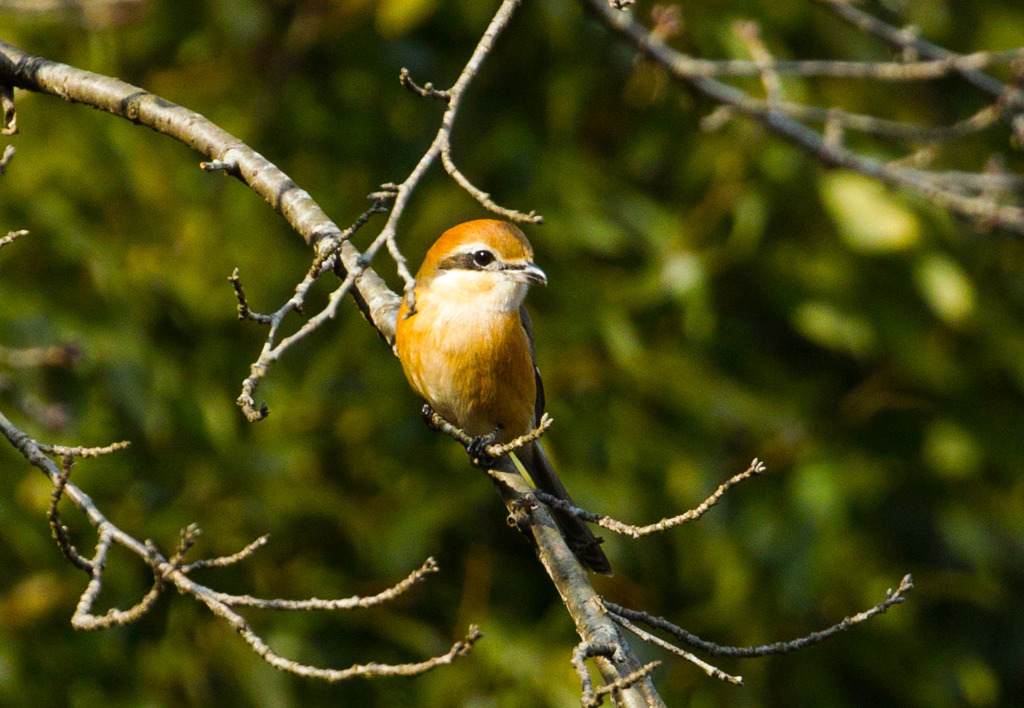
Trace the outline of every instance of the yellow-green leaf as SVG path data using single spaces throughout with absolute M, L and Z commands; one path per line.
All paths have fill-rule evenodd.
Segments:
M 838 172 L 827 175 L 822 183 L 822 194 L 825 205 L 836 222 L 841 236 L 852 248 L 865 252 L 879 253 L 908 250 L 920 241 L 920 226 L 915 216 L 907 209 L 882 185 L 877 182 L 857 174 Z

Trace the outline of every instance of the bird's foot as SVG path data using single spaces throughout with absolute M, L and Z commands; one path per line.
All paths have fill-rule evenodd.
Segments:
M 435 417 L 436 414 L 433 408 L 429 404 L 425 403 L 421 410 L 421 414 L 426 424 L 431 430 L 436 431 L 440 430 L 440 428 Z
M 485 435 L 474 437 L 466 449 L 470 457 L 471 464 L 482 469 L 490 469 L 494 465 L 496 458 L 489 454 L 486 448 L 495 443 L 502 429 L 499 425 L 497 429 Z

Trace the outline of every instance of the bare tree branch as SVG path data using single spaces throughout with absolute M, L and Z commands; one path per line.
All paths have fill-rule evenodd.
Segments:
M 249 558 L 269 542 L 269 534 L 264 534 L 240 550 L 227 556 L 223 556 L 209 559 L 202 559 L 181 566 L 183 572 L 190 573 L 196 570 L 202 570 L 212 568 L 222 568 L 229 567 Z
M 885 599 L 868 610 L 846 618 L 831 627 L 793 640 L 749 647 L 732 647 L 719 645 L 702 639 L 663 618 L 654 616 L 648 613 L 626 608 L 611 602 L 605 601 L 605 606 L 616 622 L 625 619 L 644 623 L 653 628 L 667 632 L 684 644 L 716 656 L 740 658 L 755 658 L 769 655 L 789 653 L 823 641 L 887 611 L 891 607 L 904 601 L 914 586 L 910 575 L 905 575 L 896 590 L 887 590 Z
M 208 159 L 207 166 L 224 171 L 240 180 L 267 201 L 316 252 L 319 265 L 335 255 L 339 265 L 352 279 L 351 288 L 364 313 L 388 341 L 392 341 L 399 299 L 368 266 L 368 260 L 348 240 L 356 226 L 344 231 L 333 223 L 307 193 L 263 156 L 201 115 L 127 83 L 31 55 L 0 41 L 0 84 L 53 95 L 75 103 L 81 103 L 122 117 L 180 141 Z
M 618 645 L 581 642 L 574 650 L 571 662 L 580 679 L 581 685 L 581 705 L 585 708 L 590 708 L 602 705 L 604 696 L 611 695 L 622 689 L 628 689 L 640 680 L 650 675 L 652 671 L 660 665 L 661 661 L 653 661 L 641 667 L 635 671 L 612 682 L 599 687 L 595 690 L 586 665 L 586 660 L 595 657 L 612 658 L 620 649 Z
M 792 67 L 784 62 L 722 63 L 696 59 L 667 46 L 661 38 L 628 13 L 614 10 L 602 0 L 581 0 L 583 6 L 603 24 L 649 59 L 663 67 L 671 77 L 728 108 L 727 116 L 733 111 L 753 119 L 828 165 L 852 170 L 892 186 L 900 187 L 926 200 L 939 208 L 972 220 L 985 227 L 998 227 L 1024 234 L 1024 206 L 1001 204 L 989 194 L 971 195 L 949 188 L 945 182 L 924 176 L 922 172 L 867 156 L 843 145 L 839 122 L 827 124 L 824 134 L 812 129 L 772 102 L 756 99 L 748 93 L 715 77 L 748 75 L 763 76 L 766 71 L 780 72 Z M 1003 120 L 1012 126 L 1019 140 L 1024 128 L 1024 94 L 978 70 L 982 57 L 968 62 L 961 56 L 901 33 L 840 0 L 822 0 L 832 9 L 843 17 L 899 46 L 912 48 L 945 63 L 945 72 L 958 74 L 998 100 Z M 984 57 L 984 63 L 993 60 L 995 55 Z M 825 62 L 839 66 L 843 63 Z
M 12 145 L 7 145 L 0 157 L 0 176 L 4 175 L 8 166 L 16 151 L 15 147 Z
M 10 231 L 5 237 L 0 237 L 0 249 L 8 245 L 17 239 L 24 236 L 29 235 L 27 230 Z
M 447 109 L 442 119 L 442 124 L 436 135 L 435 139 L 417 167 L 423 165 L 425 170 L 440 154 L 445 169 L 463 188 L 488 210 L 515 221 L 534 223 L 543 223 L 543 218 L 533 212 L 526 214 L 499 206 L 491 200 L 490 195 L 477 188 L 459 170 L 452 159 L 450 140 L 456 114 L 465 89 L 475 77 L 498 35 L 504 30 L 521 0 L 505 0 L 485 32 L 459 78 L 450 90 L 443 91 L 435 89 L 430 82 L 421 87 L 414 82 L 406 68 L 401 69 L 400 78 L 402 85 L 421 96 L 437 99 L 447 103 Z M 409 191 L 415 188 L 416 183 L 409 184 L 411 177 L 398 188 L 401 196 L 402 186 L 409 185 Z M 411 289 L 406 279 L 408 293 Z M 393 235 L 386 238 L 394 239 Z M 396 197 L 396 211 L 398 206 Z
M 742 677 L 728 674 L 716 667 L 704 661 L 695 655 L 667 642 L 635 625 L 622 616 L 613 614 L 613 618 L 618 624 L 631 632 L 644 641 L 683 658 L 702 669 L 710 677 L 737 685 L 742 685 L 743 681 Z
M 277 360 L 291 347 L 317 330 L 329 320 L 335 317 L 345 296 L 353 292 L 352 288 L 361 276 L 359 271 L 348 271 L 344 276 L 341 283 L 331 294 L 327 305 L 294 333 L 278 341 L 278 334 L 286 316 L 291 312 L 301 312 L 307 295 L 315 283 L 324 275 L 333 271 L 338 265 L 336 252 L 326 253 L 322 252 L 316 257 L 306 276 L 295 288 L 295 294 L 272 315 L 263 315 L 252 312 L 245 297 L 237 270 L 229 278 L 235 290 L 240 318 L 247 318 L 271 327 L 259 357 L 250 367 L 250 375 L 243 382 L 242 391 L 237 400 L 247 418 L 252 422 L 264 419 L 269 411 L 264 403 L 256 410 L 254 397 L 255 389 L 270 367 Z M 374 205 L 356 220 L 354 224 L 341 234 L 343 244 L 375 214 L 385 210 L 380 200 L 375 200 Z M 365 259 L 360 257 L 360 268 L 366 270 Z
M 678 73 L 687 78 L 711 78 L 734 77 L 761 78 L 765 73 L 806 78 L 836 78 L 899 82 L 931 81 L 957 74 L 980 71 L 994 66 L 1009 65 L 1024 58 L 1024 47 L 998 52 L 979 52 L 966 55 L 946 54 L 940 59 L 912 62 L 817 60 L 776 60 L 766 53 L 753 60 L 716 60 L 687 57 L 678 63 Z M 739 27 L 734 26 L 734 31 L 739 30 L 743 40 L 750 47 L 750 21 L 740 21 Z M 816 0 L 831 5 L 842 5 L 848 8 L 853 4 L 844 1 Z M 913 44 L 903 39 L 902 44 Z
M 391 212 L 385 227 L 364 254 L 359 254 L 347 239 L 360 220 L 346 233 L 332 224 L 307 194 L 259 154 L 197 114 L 125 83 L 35 57 L 0 42 L 0 83 L 60 96 L 108 111 L 180 140 L 210 159 L 204 168 L 224 171 L 242 180 L 282 214 L 317 252 L 312 269 L 296 292 L 307 288 L 326 270 L 343 268 L 343 283 L 331 296 L 332 303 L 313 319 L 330 317 L 336 304 L 350 288 L 360 308 L 386 341 L 392 342 L 399 300 L 367 266 L 376 251 L 387 244 L 402 271 L 404 266 L 394 242 L 398 217 L 427 168 L 447 143 L 461 96 L 481 64 L 497 34 L 506 26 L 519 0 L 505 0 L 452 90 L 437 138 L 402 185 L 385 185 L 370 197 L 376 203 L 392 200 Z M 67 481 L 63 489 L 100 532 L 90 582 L 76 613 L 75 626 L 98 626 L 142 615 L 166 585 L 203 602 L 216 615 L 233 627 L 257 654 L 276 667 L 302 675 L 333 681 L 355 676 L 410 675 L 450 661 L 467 651 L 479 635 L 475 629 L 447 654 L 425 663 L 394 667 L 374 665 L 332 670 L 298 665 L 273 653 L 228 602 L 261 606 L 277 602 L 229 598 L 192 581 L 185 566 L 175 567 L 153 545 L 141 543 L 113 526 L 80 488 Z M 632 707 L 664 705 L 648 676 L 635 678 L 641 667 L 614 623 L 601 610 L 598 596 L 546 510 L 528 502 L 526 482 L 512 466 L 497 472 L 504 475 L 500 487 L 511 509 L 514 505 L 526 531 L 535 538 L 544 566 L 564 598 L 583 641 L 616 642 L 622 649 L 613 659 L 595 659 L 605 681 L 617 686 L 619 704 Z M 157 582 L 141 603 L 131 609 L 95 619 L 91 614 L 92 604 L 99 592 L 101 567 L 111 544 L 124 545 L 153 568 Z M 0 414 L 0 430 L 23 455 L 57 482 L 60 472 L 36 445 Z M 257 380 L 266 370 L 258 361 L 250 378 Z
M 919 38 L 916 32 L 910 32 L 895 27 L 878 19 L 845 0 L 819 0 L 839 17 L 859 29 L 879 37 L 894 47 L 943 62 L 949 62 L 953 70 L 974 86 L 994 97 L 1005 106 L 1004 118 L 1013 126 L 1019 140 L 1024 132 L 1024 122 L 1020 115 L 1024 108 L 1024 92 L 1001 82 L 981 71 L 984 65 L 974 66 L 961 63 L 968 57 L 962 56 Z M 1020 52 L 1023 50 L 1011 50 L 1011 52 Z
M 67 560 L 80 569 L 91 573 L 93 568 L 93 562 L 82 557 L 70 540 L 67 529 L 61 522 L 58 511 L 58 504 L 64 492 L 74 459 L 71 455 L 64 456 L 62 470 L 52 489 L 50 503 L 48 509 L 48 520 L 50 524 L 52 534 L 60 550 Z
M 78 629 L 93 630 L 131 623 L 146 615 L 169 587 L 201 602 L 238 632 L 259 656 L 277 668 L 301 675 L 336 681 L 353 677 L 412 676 L 449 663 L 466 654 L 482 634 L 473 626 L 464 640 L 455 643 L 447 653 L 419 663 L 394 665 L 374 664 L 353 666 L 345 669 L 325 669 L 301 664 L 275 654 L 232 607 L 239 606 L 277 610 L 302 611 L 315 610 L 332 611 L 369 608 L 392 600 L 439 568 L 432 558 L 402 581 L 374 596 L 329 600 L 271 600 L 221 593 L 193 581 L 188 575 L 195 570 L 226 567 L 249 557 L 267 542 L 264 536 L 234 555 L 184 564 L 185 555 L 199 537 L 199 526 L 192 525 L 183 531 L 177 551 L 166 559 L 152 542 L 135 539 L 108 520 L 87 494 L 68 480 L 75 457 L 93 457 L 115 453 L 127 447 L 126 442 L 93 448 L 70 447 L 40 444 L 16 427 L 0 412 L 0 432 L 27 460 L 50 478 L 54 486 L 47 516 L 59 548 L 72 564 L 88 573 L 90 578 L 72 617 L 72 625 Z M 125 610 L 113 608 L 102 615 L 93 614 L 92 609 L 101 592 L 108 553 L 115 544 L 132 552 L 153 570 L 154 585 L 136 604 Z M 68 497 L 98 531 L 95 553 L 91 558 L 84 557 L 72 543 L 59 515 L 58 504 L 64 496 Z M 60 456 L 63 464 L 60 468 L 46 455 Z
M 693 509 L 673 517 L 663 519 L 658 522 L 642 526 L 631 525 L 603 515 L 581 509 L 563 500 L 538 490 L 533 491 L 537 498 L 548 505 L 570 513 L 587 522 L 596 524 L 613 532 L 629 536 L 635 539 L 655 533 L 660 533 L 685 523 L 699 519 L 713 507 L 730 488 L 764 472 L 766 468 L 759 460 L 754 459 L 746 471 L 735 475 L 717 488 L 706 500 Z
M 267 416 L 267 406 L 255 407 L 254 390 L 269 368 L 285 351 L 335 317 L 342 301 L 381 248 L 386 247 L 395 262 L 397 271 L 405 284 L 405 296 L 413 303 L 414 281 L 406 260 L 397 245 L 397 226 L 411 195 L 439 154 L 446 170 L 464 188 L 486 207 L 508 218 L 537 222 L 542 220 L 534 214 L 526 215 L 498 206 L 488 195 L 472 185 L 456 167 L 450 155 L 450 137 L 464 92 L 478 73 L 495 40 L 507 26 L 520 0 L 505 0 L 483 34 L 477 46 L 452 88 L 441 92 L 428 83 L 423 88 L 413 81 L 406 68 L 400 74 L 401 84 L 421 96 L 435 98 L 447 104 L 434 140 L 403 183 L 383 185 L 381 191 L 368 195 L 375 204 L 337 239 L 344 243 L 373 215 L 387 210 L 386 204 L 391 203 L 390 213 L 384 227 L 363 254 L 358 257 L 355 270 L 346 264 L 347 274 L 340 285 L 331 294 L 328 305 L 293 334 L 278 342 L 277 337 L 283 319 L 290 311 L 300 311 L 310 288 L 320 277 L 334 268 L 333 253 L 328 249 L 320 249 L 306 278 L 298 285 L 294 296 L 272 315 L 256 315 L 250 310 L 236 273 L 231 278 L 239 303 L 239 314 L 272 327 L 261 354 L 250 368 L 250 376 L 245 379 L 238 401 L 247 417 L 253 422 Z M 388 343 L 393 343 L 394 323 L 370 318 Z M 223 161 L 204 165 L 205 169 L 232 169 L 233 163 Z M 356 293 L 358 301 L 362 293 Z
M 403 69 L 400 75 L 402 84 L 422 96 L 427 96 L 443 100 L 447 105 L 438 130 L 433 141 L 407 178 L 399 185 L 386 185 L 393 188 L 393 200 L 389 217 L 383 229 L 364 254 L 367 261 L 371 260 L 382 246 L 386 246 L 396 263 L 397 269 L 405 284 L 405 296 L 411 302 L 411 312 L 415 307 L 413 292 L 415 283 L 404 257 L 398 248 L 396 237 L 398 223 L 410 198 L 423 176 L 440 154 L 451 175 L 486 207 L 489 197 L 471 185 L 464 177 L 460 182 L 450 158 L 450 139 L 455 120 L 465 91 L 476 76 L 497 38 L 508 25 L 521 0 L 504 0 L 486 29 L 454 85 L 446 91 L 438 91 L 429 83 L 426 88 L 419 88 L 412 80 L 407 69 Z M 388 342 L 393 342 L 393 326 L 389 336 L 385 335 Z M 540 220 L 531 214 L 521 220 Z
M 783 93 L 781 81 L 777 65 L 761 38 L 760 26 L 755 22 L 748 20 L 740 20 L 733 23 L 733 33 L 743 42 L 758 68 L 758 75 L 761 79 L 765 89 L 768 103 L 774 105 L 783 100 Z
M 425 98 L 429 97 L 449 104 L 451 100 L 451 92 L 436 89 L 431 82 L 427 82 L 421 87 L 412 79 L 409 70 L 403 67 L 400 72 L 399 79 L 402 86 L 420 96 Z
M 272 610 L 291 611 L 332 611 L 370 608 L 390 602 L 424 580 L 428 574 L 439 572 L 440 568 L 432 557 L 427 559 L 423 565 L 397 584 L 377 594 L 367 597 L 355 596 L 341 599 L 325 600 L 314 598 L 303 600 L 266 599 L 253 597 L 248 595 L 232 595 L 221 593 L 214 593 L 218 600 L 229 606 L 241 606 Z M 248 549 L 244 549 L 237 554 L 226 558 L 201 561 L 182 567 L 188 570 L 210 567 L 222 567 L 230 562 L 236 562 L 236 558 Z
M 0 114 L 2 114 L 2 122 L 0 122 L 0 135 L 13 135 L 18 133 L 17 118 L 13 96 L 13 86 L 0 84 Z
M 74 446 L 74 447 L 37 443 L 38 447 L 44 454 L 53 456 L 77 458 L 91 458 L 103 456 L 127 449 L 130 445 L 130 441 L 119 441 L 106 446 L 98 447 L 90 447 Z
M 783 112 L 797 120 L 824 124 L 835 123 L 844 129 L 882 137 L 900 138 L 920 143 L 946 141 L 985 131 L 1001 119 L 1001 110 L 995 105 L 985 106 L 973 115 L 948 125 L 937 126 L 883 119 L 867 115 L 853 113 L 836 108 L 827 108 L 783 101 L 770 104 L 754 99 L 758 104 L 763 104 L 762 110 L 774 109 Z
M 555 421 L 545 412 L 542 416 L 536 428 L 504 444 L 492 444 L 484 447 L 484 452 L 493 458 L 499 458 L 540 438 Z M 448 436 L 461 443 L 464 447 L 468 447 L 475 440 L 468 433 L 447 421 L 427 404 L 425 404 L 422 411 L 425 420 L 430 428 L 436 431 Z
M 842 166 L 914 192 L 955 213 L 1024 232 L 1024 209 L 997 203 L 993 186 L 1016 184 L 1009 176 L 994 174 L 985 182 L 964 178 L 866 157 L 843 146 L 844 129 L 916 140 L 945 139 L 986 129 L 999 117 L 1018 130 L 1021 109 L 1015 91 L 983 73 L 982 69 L 1021 58 L 1022 50 L 956 56 L 900 31 L 899 46 L 931 57 L 928 61 L 878 62 L 777 61 L 772 57 L 755 24 L 735 26 L 754 61 L 709 61 L 686 56 L 664 44 L 674 26 L 669 16 L 651 31 L 620 10 L 630 0 L 582 0 L 601 21 L 675 78 L 723 105 L 720 117 L 749 116 L 831 165 Z M 451 89 L 439 90 L 430 83 L 419 86 L 403 68 L 399 80 L 410 92 L 445 103 L 440 127 L 429 147 L 401 184 L 386 184 L 369 196 L 372 206 L 344 231 L 331 222 L 306 192 L 258 153 L 201 116 L 125 83 L 35 57 L 0 42 L 0 95 L 6 131 L 17 130 L 11 86 L 48 93 L 105 110 L 180 140 L 208 158 L 201 167 L 235 176 L 267 200 L 315 250 L 311 267 L 291 298 L 271 315 L 252 311 L 237 270 L 230 277 L 241 317 L 269 327 L 266 343 L 243 384 L 239 402 L 250 421 L 266 416 L 266 405 L 257 406 L 253 393 L 270 366 L 292 345 L 334 318 L 348 293 L 384 339 L 392 344 L 399 299 L 368 266 L 376 254 L 385 247 L 394 261 L 411 305 L 414 282 L 397 240 L 397 227 L 410 197 L 439 155 L 446 172 L 484 207 L 507 218 L 540 223 L 541 217 L 501 207 L 460 172 L 451 155 L 451 135 L 461 100 L 502 31 L 508 26 L 520 0 L 504 0 Z M 229 556 L 184 563 L 199 534 L 198 527 L 185 528 L 177 550 L 166 559 L 151 542 L 141 542 L 112 525 L 83 491 L 67 480 L 75 459 L 120 449 L 41 446 L 0 415 L 0 432 L 55 484 L 48 517 L 59 546 L 71 562 L 91 575 L 72 622 L 78 628 L 99 628 L 133 621 L 146 613 L 170 586 L 193 597 L 234 628 L 257 654 L 276 667 L 301 675 L 334 681 L 356 676 L 414 675 L 451 661 L 469 651 L 481 633 L 474 627 L 445 654 L 421 663 L 388 666 L 373 664 L 334 670 L 302 665 L 275 654 L 234 607 L 282 610 L 333 610 L 369 607 L 391 600 L 437 569 L 432 559 L 395 586 L 368 598 L 285 600 L 219 593 L 190 579 L 192 571 L 226 567 L 245 560 L 266 543 L 264 536 Z M 634 526 L 579 509 L 531 489 L 507 454 L 544 433 L 551 421 L 544 417 L 537 429 L 509 444 L 487 448 L 499 461 L 492 473 L 513 521 L 534 541 L 538 555 L 573 618 L 582 641 L 572 657 L 581 679 L 584 705 L 598 705 L 606 694 L 625 706 L 663 706 L 649 675 L 656 662 L 642 666 L 630 649 L 623 628 L 667 648 L 672 646 L 632 623 L 639 620 L 709 652 L 714 647 L 666 621 L 601 601 L 541 500 L 614 531 L 636 537 L 668 529 L 704 515 L 731 486 L 764 471 L 759 461 L 724 484 L 695 510 L 645 526 Z M 997 103 L 951 126 L 929 127 L 784 102 L 780 75 L 918 81 L 959 74 L 993 96 Z M 135 606 L 92 615 L 109 549 L 115 544 L 129 549 L 153 570 L 154 585 Z M 793 641 L 751 648 L 716 647 L 728 656 L 751 656 L 788 651 L 825 639 L 902 601 L 911 586 L 909 577 L 882 603 L 831 628 Z M 63 496 L 69 497 L 99 532 L 93 558 L 85 558 L 72 543 L 56 509 Z M 301 312 L 310 289 L 329 271 L 342 279 L 323 308 L 292 335 L 281 338 L 281 323 L 290 312 Z M 390 206 L 383 228 L 363 254 L 350 243 L 351 235 Z M 763 83 L 768 100 L 760 100 L 718 78 L 756 75 Z M 673 650 L 720 679 L 740 681 L 677 647 Z M 594 690 L 586 668 L 585 660 L 592 658 L 607 685 Z M 440 420 L 436 427 L 466 444 L 468 436 Z M 825 123 L 821 134 L 800 121 Z M 46 454 L 62 457 L 61 469 Z M 0 238 L 0 248 L 17 237 Z
M 610 653 L 594 655 L 595 663 L 605 682 L 611 684 L 631 676 L 643 668 L 623 635 L 607 613 L 587 574 L 564 539 L 547 507 L 537 504 L 532 488 L 517 470 L 508 455 L 497 459 L 494 467 L 489 472 L 510 513 L 510 518 L 533 542 L 540 560 L 576 625 L 577 632 L 585 646 L 615 647 Z M 620 690 L 617 699 L 620 705 L 632 708 L 665 706 L 648 675 L 644 675 L 640 680 Z

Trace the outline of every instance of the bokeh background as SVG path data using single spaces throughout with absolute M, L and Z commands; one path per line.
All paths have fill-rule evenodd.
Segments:
M 744 688 L 720 684 L 670 656 L 654 677 L 669 705 L 988 706 L 1019 704 L 1024 690 L 1024 247 L 1019 237 L 982 231 L 853 174 L 833 172 L 756 126 L 739 120 L 709 134 L 699 124 L 713 106 L 670 83 L 565 0 L 523 6 L 466 97 L 454 138 L 455 157 L 467 175 L 503 204 L 546 216 L 527 232 L 551 284 L 530 296 L 554 427 L 545 443 L 580 504 L 643 523 L 682 512 L 759 456 L 770 473 L 735 490 L 700 523 L 640 541 L 606 540 L 617 577 L 594 582 L 617 603 L 651 610 L 715 642 L 750 645 L 803 635 L 877 603 L 909 571 L 918 586 L 907 604 L 838 638 L 794 655 L 719 665 L 746 678 Z M 49 97 L 19 94 L 17 153 L 0 185 L 0 229 L 32 232 L 0 253 L 0 344 L 15 348 L 71 342 L 82 352 L 77 366 L 0 370 L 0 407 L 25 430 L 44 441 L 93 445 L 129 438 L 129 452 L 77 465 L 73 477 L 119 527 L 172 549 L 182 526 L 200 523 L 200 555 L 229 554 L 265 532 L 272 543 L 244 566 L 199 577 L 220 590 L 293 598 L 374 593 L 435 555 L 444 571 L 391 606 L 344 615 L 248 613 L 272 647 L 291 658 L 320 665 L 416 661 L 440 652 L 477 622 L 487 635 L 470 657 L 423 677 L 328 685 L 279 673 L 259 660 L 233 632 L 188 598 L 166 597 L 144 621 L 122 629 L 82 634 L 68 624 L 86 577 L 59 557 L 46 524 L 48 481 L 6 444 L 0 446 L 0 704 L 64 706 L 575 705 L 580 691 L 568 658 L 578 638 L 526 543 L 508 528 L 496 492 L 451 440 L 427 432 L 395 358 L 353 307 L 275 366 L 260 391 L 272 412 L 261 424 L 247 424 L 233 401 L 264 336 L 259 325 L 237 321 L 228 275 L 238 266 L 255 310 L 276 310 L 308 269 L 311 253 L 278 215 L 233 179 L 200 171 L 197 156 L 172 141 L 113 117 Z M 86 11 L 26 12 L 0 2 L 0 38 L 43 56 L 125 79 L 208 116 L 283 167 L 342 226 L 352 222 L 379 183 L 404 179 L 433 137 L 442 108 L 399 87 L 399 68 L 443 87 L 453 82 L 498 3 L 475 0 L 154 0 L 82 3 Z M 882 59 L 889 53 L 809 1 L 694 0 L 684 4 L 678 47 L 709 58 L 746 57 L 730 28 L 736 19 L 758 19 L 768 46 L 780 57 Z M 984 104 L 958 80 L 891 86 L 858 80 L 785 81 L 790 98 L 928 124 L 953 122 Z M 866 7 L 956 51 L 1012 48 L 1024 37 L 1024 9 L 1017 0 L 892 2 Z M 417 192 L 400 228 L 401 245 L 414 263 L 443 229 L 485 212 L 436 168 Z M 994 152 L 1021 169 L 1003 128 L 939 149 L 939 166 L 978 170 Z M 107 575 L 103 606 L 132 603 L 151 583 L 144 566 L 115 551 Z M 901 146 L 861 139 L 853 145 L 879 157 L 900 157 Z M 65 518 L 85 549 L 95 537 L 67 504 Z M 378 219 L 355 238 L 363 247 L 383 223 Z M 384 256 L 374 266 L 398 285 Z

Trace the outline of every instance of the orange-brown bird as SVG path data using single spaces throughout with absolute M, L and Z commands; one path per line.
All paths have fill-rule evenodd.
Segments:
M 412 312 L 407 299 L 401 306 L 397 322 L 396 349 L 409 384 L 437 413 L 475 438 L 470 454 L 487 465 L 481 441 L 507 443 L 535 428 L 544 408 L 544 392 L 535 360 L 532 326 L 523 302 L 531 284 L 546 284 L 545 273 L 533 263 L 533 251 L 523 232 L 509 223 L 493 220 L 477 220 L 461 224 L 445 232 L 429 250 L 417 275 Z M 569 513 L 554 508 L 553 513 L 565 539 L 581 563 L 592 571 L 611 575 L 610 563 L 587 524 Z M 534 441 L 514 451 L 537 489 L 572 503 L 539 442 Z

